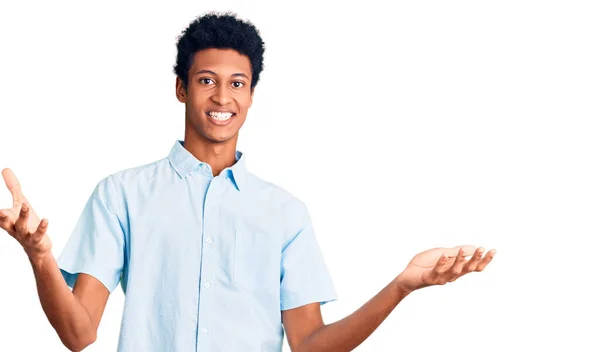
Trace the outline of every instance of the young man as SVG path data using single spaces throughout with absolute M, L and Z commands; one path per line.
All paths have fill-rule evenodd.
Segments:
M 98 327 L 109 295 L 120 283 L 125 294 L 125 303 L 118 351 L 281 351 L 284 328 L 292 351 L 350 351 L 364 341 L 408 294 L 422 287 L 450 282 L 469 272 L 483 270 L 495 253 L 471 246 L 434 249 L 418 254 L 390 284 L 354 313 L 335 323 L 324 325 L 319 307 L 337 297 L 315 237 L 308 211 L 304 203 L 284 190 L 255 176 L 245 168 L 244 154 L 236 149 L 238 134 L 250 107 L 263 65 L 264 44 L 255 26 L 232 15 L 208 14 L 193 21 L 179 39 L 176 66 L 176 98 L 185 105 L 185 139 L 175 142 L 168 156 L 153 163 L 122 171 L 102 179 L 93 191 L 69 240 L 58 260 L 52 256 L 47 219 L 40 220 L 27 201 L 15 176 L 8 168 L 1 172 L 14 199 L 13 208 L 0 211 L 0 225 L 22 245 L 32 264 L 43 309 L 66 347 L 78 352 L 95 341 Z

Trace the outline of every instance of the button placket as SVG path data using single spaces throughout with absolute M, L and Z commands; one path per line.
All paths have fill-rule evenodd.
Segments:
M 219 215 L 218 202 L 221 191 L 220 183 L 213 177 L 210 181 L 205 199 L 203 222 L 203 231 L 202 235 L 207 245 L 202 246 L 202 257 L 200 301 L 198 316 L 198 322 L 201 326 L 198 330 L 198 339 L 197 350 L 210 350 L 212 333 L 209 334 L 213 322 L 211 318 L 211 307 L 214 306 L 213 302 L 214 298 L 212 285 L 215 281 L 215 268 L 218 267 L 216 252 L 212 244 L 215 240 L 214 236 L 218 235 L 218 221 Z

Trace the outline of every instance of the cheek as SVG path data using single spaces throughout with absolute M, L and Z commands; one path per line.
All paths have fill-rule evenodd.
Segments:
M 189 99 L 188 102 L 188 109 L 192 111 L 194 115 L 203 116 L 205 115 L 204 111 L 206 106 L 205 100 L 201 99 L 201 98 L 197 96 L 193 98 L 195 99 Z
M 251 97 L 245 95 L 242 97 L 238 97 L 237 102 L 238 100 L 238 105 L 241 110 L 246 111 L 250 106 L 252 101 Z
M 195 86 L 191 86 L 188 90 L 188 101 L 189 101 L 191 105 L 198 106 L 202 105 L 203 102 L 207 100 L 208 96 L 208 92 L 207 91 Z

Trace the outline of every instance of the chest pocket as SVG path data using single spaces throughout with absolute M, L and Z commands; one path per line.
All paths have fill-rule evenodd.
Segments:
M 240 221 L 236 222 L 233 261 L 233 280 L 238 287 L 246 291 L 253 292 L 261 291 L 266 292 L 272 292 L 279 289 L 280 258 L 281 254 L 279 249 L 272 238 L 266 233 L 257 228 Z

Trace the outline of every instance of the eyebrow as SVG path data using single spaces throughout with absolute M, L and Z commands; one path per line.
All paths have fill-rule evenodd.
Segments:
M 206 73 L 211 74 L 216 76 L 218 75 L 214 72 L 210 70 L 199 70 L 201 71 L 197 71 L 194 75 Z M 235 73 L 230 76 L 232 77 L 244 77 L 249 80 L 249 78 L 246 74 L 242 73 Z

